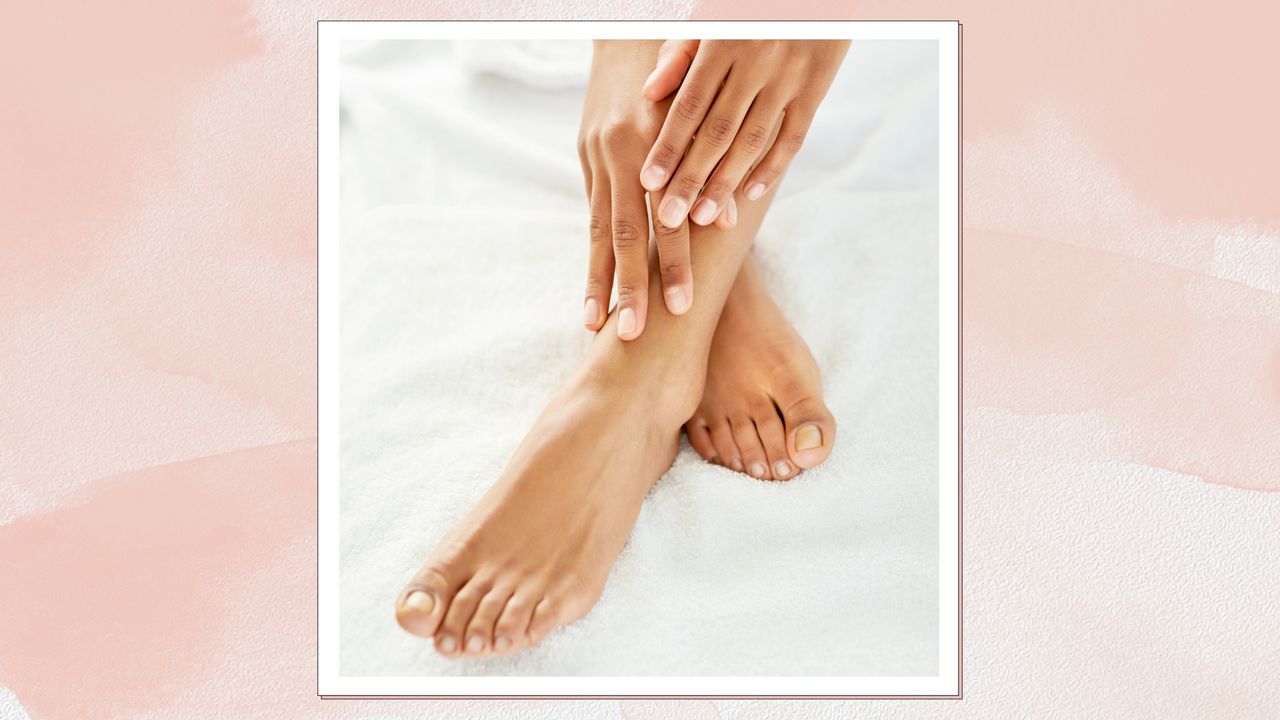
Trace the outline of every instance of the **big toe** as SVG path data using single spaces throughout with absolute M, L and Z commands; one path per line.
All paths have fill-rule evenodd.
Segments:
M 426 638 L 433 637 L 445 615 L 452 597 L 460 583 L 452 582 L 444 572 L 428 567 L 420 571 L 398 596 L 396 606 L 396 618 L 399 625 L 409 633 Z
M 804 396 L 785 404 L 780 403 L 787 436 L 788 455 L 797 466 L 807 469 L 815 467 L 823 462 L 829 456 L 834 443 L 836 432 L 835 420 L 819 396 Z

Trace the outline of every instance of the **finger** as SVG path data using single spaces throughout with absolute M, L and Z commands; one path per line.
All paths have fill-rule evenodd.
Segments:
M 816 108 L 801 104 L 794 103 L 787 107 L 777 137 L 757 167 L 751 173 L 743 190 L 747 200 L 757 200 L 770 190 L 774 188 L 791 161 L 802 146 Z
M 650 191 L 661 189 L 672 175 L 712 104 L 728 69 L 724 60 L 713 57 L 713 53 L 701 53 L 696 56 L 667 113 L 660 131 L 641 169 L 640 179 L 643 186 Z
M 656 67 L 646 80 L 643 89 L 643 96 L 648 100 L 656 102 L 665 98 L 677 89 L 690 67 L 699 46 L 699 40 L 666 40 L 661 47 Z
M 701 197 L 694 206 L 694 221 L 698 220 L 697 213 L 704 200 L 722 211 L 717 220 L 723 219 L 725 206 L 755 164 L 767 152 L 782 119 L 782 105 L 760 96 L 755 101 L 743 119 L 730 147 L 705 184 Z
M 648 217 L 643 190 L 632 181 L 613 184 L 611 197 L 612 205 L 611 233 L 616 269 L 618 336 L 624 340 L 633 340 L 643 332 L 647 312 L 648 286 L 648 246 L 649 236 Z M 634 178 L 632 173 L 614 174 L 614 178 Z
M 726 199 L 723 211 L 717 217 L 715 222 L 716 226 L 726 230 L 736 226 L 737 218 L 736 199 L 731 195 Z
M 684 222 L 674 228 L 665 226 L 657 220 L 656 209 L 661 204 L 661 193 L 651 193 L 650 203 L 653 214 L 652 224 L 657 250 L 664 302 L 668 310 L 674 315 L 683 315 L 691 306 L 693 295 L 693 285 L 690 258 L 690 236 L 688 223 Z
M 591 331 L 598 331 L 606 321 L 615 268 L 611 222 L 610 190 L 607 175 L 601 173 L 598 181 L 592 183 L 590 202 L 588 274 L 584 309 L 584 326 Z
M 731 74 L 697 132 L 697 136 L 684 156 L 666 188 L 666 196 L 660 209 L 660 219 L 669 226 L 684 220 L 686 210 L 692 222 L 702 225 L 710 225 L 721 211 L 724 198 L 735 189 L 731 184 L 704 188 L 713 171 L 733 142 L 744 119 L 756 96 L 756 89 L 745 80 L 740 81 Z M 719 204 L 709 198 L 708 193 L 719 197 Z

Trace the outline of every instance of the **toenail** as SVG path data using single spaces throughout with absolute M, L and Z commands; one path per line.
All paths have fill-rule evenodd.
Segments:
M 431 613 L 435 606 L 434 599 L 427 593 L 416 589 L 407 596 L 404 603 L 405 607 L 419 613 L 426 615 Z
M 472 635 L 467 642 L 467 649 L 472 652 L 479 652 L 483 650 L 485 646 L 485 642 L 483 637 L 476 635 Z
M 800 427 L 796 432 L 796 446 L 797 450 L 807 450 L 821 447 L 823 443 L 822 432 L 819 426 L 812 424 Z
M 495 646 L 497 650 L 504 651 L 510 648 L 513 642 L 506 636 L 499 636 L 495 641 Z
M 779 477 L 784 477 L 790 474 L 792 469 L 788 462 L 779 460 L 774 467 L 775 474 Z
M 438 646 L 441 651 L 445 653 L 452 653 L 456 648 L 456 641 L 451 637 L 446 636 L 441 638 L 438 643 Z
M 750 474 L 757 478 L 763 478 L 766 472 L 766 466 L 760 462 L 755 462 L 750 467 Z
M 741 472 L 743 471 L 743 464 L 741 460 L 735 457 L 730 464 L 732 468 L 736 471 Z
M 620 311 L 619 316 L 618 333 L 620 336 L 629 335 L 635 331 L 637 326 L 636 312 L 630 308 L 625 308 Z

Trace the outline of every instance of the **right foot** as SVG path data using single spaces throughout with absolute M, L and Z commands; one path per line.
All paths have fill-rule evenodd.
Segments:
M 540 642 L 552 629 L 586 615 L 601 594 L 611 566 L 628 539 L 646 493 L 674 459 L 681 424 L 690 414 L 701 391 L 704 364 L 680 353 L 664 353 L 643 338 L 624 347 L 612 333 L 601 332 L 586 371 L 561 392 L 542 413 L 495 484 L 468 515 L 446 535 L 396 602 L 397 621 L 409 633 L 433 639 L 436 650 L 448 658 L 509 654 Z
M 820 371 L 807 346 L 771 298 L 751 257 L 746 260 L 726 301 L 715 332 L 708 361 L 705 389 L 697 411 L 684 427 L 692 445 L 704 459 L 762 479 L 785 480 L 826 460 L 835 440 L 835 421 L 822 399 Z

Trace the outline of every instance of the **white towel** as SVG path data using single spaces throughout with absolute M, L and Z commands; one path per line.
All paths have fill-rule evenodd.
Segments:
M 445 42 L 378 42 L 343 47 L 342 104 L 341 672 L 345 675 L 922 675 L 937 669 L 937 53 L 933 42 L 856 42 L 761 231 L 754 250 L 778 302 L 811 347 L 823 370 L 825 397 L 839 424 L 839 440 L 828 462 L 788 483 L 765 483 L 703 462 L 687 445 L 650 494 L 600 601 L 586 618 L 550 636 L 541 646 L 508 659 L 446 661 L 393 623 L 393 599 L 449 526 L 485 491 L 553 391 L 579 366 L 590 337 L 579 326 L 586 255 L 586 207 L 574 145 L 583 90 L 568 67 L 539 60 L 532 79 L 514 70 L 496 73 L 491 58 L 516 56 L 468 46 L 461 64 Z

